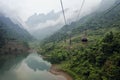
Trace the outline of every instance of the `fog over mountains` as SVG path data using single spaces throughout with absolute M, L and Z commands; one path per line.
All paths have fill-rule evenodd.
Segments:
M 29 32 L 30 30 L 31 34 L 34 34 L 32 35 L 39 39 L 43 39 L 48 36 L 52 34 L 56 31 L 60 29 L 64 24 L 62 12 L 61 11 L 57 12 L 56 12 L 53 10 L 51 11 L 47 14 L 39 14 L 35 13 L 34 15 L 30 16 L 26 22 L 26 23 L 29 27 Z M 71 23 L 74 19 L 75 20 L 74 18 L 75 12 L 71 14 L 72 16 L 69 15 L 69 9 L 65 9 L 65 10 L 67 17 L 67 23 Z
M 34 15 L 30 16 L 26 22 L 28 25 L 28 26 L 33 27 L 33 26 L 37 26 L 41 23 L 44 23 L 49 20 L 54 20 L 58 19 L 60 14 L 61 14 L 61 12 L 55 13 L 53 9 L 52 11 L 47 14 L 42 14 L 44 13 L 39 14 L 35 13 Z
M 63 15 L 61 11 L 57 12 L 56 12 L 53 10 L 47 14 L 39 14 L 35 13 L 34 15 L 30 16 L 26 22 L 27 26 L 29 26 L 29 30 L 32 35 L 41 40 L 45 38 L 46 37 L 50 36 L 51 35 L 58 30 L 64 26 L 65 24 L 64 25 Z M 69 9 L 65 9 L 66 17 L 68 26 L 72 22 L 77 20 L 78 12 L 80 11 L 76 10 L 72 11 Z M 89 12 L 83 14 L 80 16 L 84 16 L 91 13 L 93 11 L 89 11 Z
M 63 18 L 62 11 L 56 12 L 53 10 L 48 13 L 46 14 L 41 13 L 39 14 L 36 13 L 29 17 L 27 21 L 26 22 L 27 26 L 29 26 L 29 30 L 32 35 L 41 40 L 45 38 L 46 37 L 50 36 L 51 35 L 58 30 L 64 26 L 64 22 Z M 104 11 L 110 8 L 112 4 L 114 4 L 116 0 L 102 0 L 100 4 L 94 8 L 93 7 L 91 11 L 91 8 L 89 11 L 89 9 L 86 11 L 82 11 L 80 17 L 81 18 L 86 15 L 90 14 L 96 11 Z M 78 17 L 79 10 L 74 10 L 74 11 L 69 9 L 65 9 L 65 14 L 67 19 L 67 23 L 68 25 L 77 20 L 77 15 Z
M 102 0 L 98 9 L 99 11 L 103 11 L 109 9 L 114 3 L 118 1 L 119 0 Z
M 27 41 L 25 40 L 29 41 L 34 39 L 33 38 L 29 33 L 28 31 L 24 29 L 24 27 L 20 22 L 16 20 L 16 21 L 11 20 L 10 18 L 5 16 L 4 14 L 0 13 L 0 40 L 2 35 L 2 39 L 3 38 L 7 40 L 16 39 L 14 40 Z
M 52 35 L 53 33 L 57 31 L 65 25 L 64 22 L 62 11 L 58 11 L 54 10 L 54 9 L 47 13 L 46 14 L 42 12 L 40 13 L 41 12 L 37 13 L 37 12 L 32 15 L 24 22 L 18 17 L 20 16 L 15 13 L 17 12 L 13 13 L 13 11 L 6 7 L 7 4 L 6 2 L 6 5 L 2 6 L 1 4 L 0 12 L 1 12 L 7 15 L 12 21 L 20 26 L 21 26 L 26 29 L 34 36 L 38 39 L 42 40 L 43 39 L 48 36 Z M 80 18 L 81 18 L 96 11 L 103 11 L 108 9 L 111 5 L 115 3 L 115 1 L 120 1 L 118 0 L 101 0 L 101 4 L 99 1 L 99 4 L 95 5 L 94 0 L 93 3 L 88 0 L 86 0 L 86 2 L 84 6 L 82 12 L 81 10 Z M 65 10 L 65 14 L 67 19 L 67 23 L 68 25 L 72 23 L 70 22 L 75 22 L 77 20 L 78 12 L 79 14 L 79 9 L 81 5 L 78 8 L 77 10 L 77 8 L 73 10 L 74 9 L 66 8 Z M 85 7 L 91 5 L 94 3 L 95 6 L 89 7 Z M 3 2 L 5 1 L 0 1 Z M 88 5 L 89 2 L 90 4 Z

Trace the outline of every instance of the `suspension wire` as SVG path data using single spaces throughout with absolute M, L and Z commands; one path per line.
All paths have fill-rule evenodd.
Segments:
M 120 2 L 114 6 L 108 10 L 108 11 L 104 13 L 104 16 L 109 13 L 114 9 L 120 5 Z
M 65 18 L 65 13 L 62 0 L 60 0 L 62 10 L 64 19 L 65 25 L 67 25 L 66 16 Z
M 78 21 L 81 14 L 83 6 L 84 6 L 85 0 L 83 0 L 82 3 L 82 4 L 78 13 L 77 19 Z
M 79 11 L 78 13 L 77 20 L 75 21 L 79 20 L 79 18 L 80 16 L 85 3 L 85 0 L 83 0 Z M 84 37 L 86 37 L 86 33 L 85 31 Z

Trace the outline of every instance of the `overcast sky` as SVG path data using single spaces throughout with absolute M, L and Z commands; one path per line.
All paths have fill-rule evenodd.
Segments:
M 54 11 L 57 12 L 61 10 L 60 0 L 0 0 L 0 9 L 2 12 L 15 15 L 19 17 L 24 21 L 26 21 L 28 17 L 34 14 L 35 13 L 44 13 L 46 14 L 52 10 L 56 10 Z M 63 0 L 64 9 L 65 8 L 70 8 L 71 10 L 75 10 L 80 8 L 82 1 L 83 0 Z M 87 0 L 85 1 L 84 10 L 95 8 L 97 4 L 98 5 L 99 4 L 101 0 Z

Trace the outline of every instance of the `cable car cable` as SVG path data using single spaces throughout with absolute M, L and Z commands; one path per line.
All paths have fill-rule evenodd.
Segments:
M 65 25 L 67 25 L 67 23 L 65 13 L 62 0 L 60 0 L 62 10 L 64 19 Z
M 77 19 L 78 18 L 77 20 L 79 20 L 80 15 L 82 11 L 83 5 L 84 7 L 85 0 L 83 0 L 82 3 L 82 4 L 78 13 Z
M 104 13 L 104 16 L 109 13 L 114 9 L 120 5 L 120 2 L 114 6 L 108 10 L 108 11 Z

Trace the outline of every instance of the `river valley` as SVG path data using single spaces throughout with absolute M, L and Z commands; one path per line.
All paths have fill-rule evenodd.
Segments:
M 22 58 L 18 57 L 13 57 L 16 59 L 12 59 L 14 60 L 9 62 L 9 60 L 4 63 L 4 65 L 1 69 L 3 70 L 0 70 L 1 71 L 0 76 L 0 80 L 66 80 L 66 78 L 64 76 L 60 75 L 55 75 L 49 72 L 49 71 L 51 67 L 51 63 L 44 60 L 43 60 L 41 56 L 34 52 L 35 53 L 30 53 L 27 57 L 23 58 L 22 56 Z M 8 67 L 9 65 L 9 69 Z M 11 64 L 12 63 L 14 64 Z

